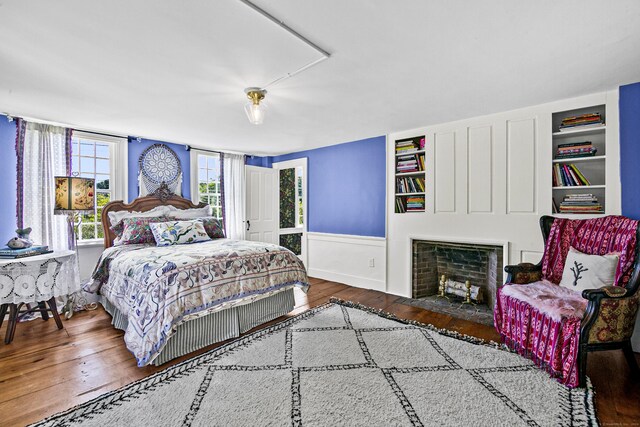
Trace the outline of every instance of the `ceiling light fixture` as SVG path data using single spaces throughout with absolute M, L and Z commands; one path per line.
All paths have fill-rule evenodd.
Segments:
M 245 88 L 245 93 L 250 101 L 245 105 L 245 111 L 249 120 L 252 124 L 257 125 L 262 124 L 264 120 L 266 105 L 263 103 L 261 104 L 267 92 L 267 90 L 256 87 Z
M 250 122 L 257 125 L 263 123 L 265 112 L 265 105 L 261 103 L 267 93 L 266 88 L 270 86 L 292 77 L 322 62 L 330 57 L 330 53 L 320 47 L 287 25 L 282 21 L 256 5 L 249 0 L 238 0 L 283 29 L 296 38 L 320 53 L 321 57 L 301 67 L 274 80 L 260 88 L 256 87 L 252 87 L 245 89 L 245 94 L 252 101 L 245 105 L 245 110 Z

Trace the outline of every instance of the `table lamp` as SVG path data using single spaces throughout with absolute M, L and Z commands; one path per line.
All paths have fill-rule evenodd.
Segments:
M 80 226 L 81 222 L 81 214 L 86 213 L 90 214 L 95 212 L 95 179 L 75 176 L 55 176 L 55 201 L 54 214 L 65 214 L 67 215 L 71 238 L 69 242 L 69 246 L 76 251 L 76 257 L 78 256 L 77 247 L 77 230 Z M 82 297 L 77 293 L 69 296 L 63 310 L 66 319 L 70 319 L 73 315 L 73 307 L 77 305 L 76 300 Z M 85 308 L 92 304 L 82 304 Z
M 67 214 L 72 234 L 73 246 L 77 248 L 77 231 L 76 227 L 80 226 L 81 219 L 80 214 L 87 213 L 94 213 L 95 203 L 95 179 L 72 176 L 55 176 L 55 201 L 54 214 Z

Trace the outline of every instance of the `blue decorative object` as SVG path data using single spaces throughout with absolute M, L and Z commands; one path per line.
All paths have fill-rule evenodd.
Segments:
M 7 242 L 7 246 L 12 249 L 22 249 L 31 247 L 34 243 L 30 240 L 29 236 L 32 230 L 33 229 L 29 227 L 24 229 L 20 228 L 16 229 L 16 233 L 18 236 L 13 238 Z

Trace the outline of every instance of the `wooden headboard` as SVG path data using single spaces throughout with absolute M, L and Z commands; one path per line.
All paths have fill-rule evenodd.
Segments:
M 116 236 L 110 229 L 111 226 L 108 215 L 109 212 L 124 211 L 132 211 L 145 212 L 159 206 L 168 205 L 173 206 L 179 209 L 200 208 L 205 207 L 206 203 L 201 203 L 196 205 L 189 200 L 181 197 L 174 194 L 167 188 L 166 184 L 161 184 L 160 188 L 153 193 L 147 196 L 137 198 L 127 205 L 123 200 L 113 201 L 104 206 L 101 217 L 101 221 L 104 232 L 104 248 L 111 247 Z

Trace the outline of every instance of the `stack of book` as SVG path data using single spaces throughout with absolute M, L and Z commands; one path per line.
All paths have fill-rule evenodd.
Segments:
M 567 117 L 563 119 L 559 127 L 560 132 L 571 130 L 579 128 L 582 129 L 602 126 L 604 123 L 602 117 L 600 113 L 596 112 L 596 113 L 583 114 L 583 115 Z
M 597 153 L 597 149 L 593 146 L 591 141 L 585 141 L 583 142 L 577 142 L 573 143 L 559 144 L 557 149 L 555 159 L 562 159 L 593 156 Z
M 50 250 L 49 251 L 48 246 L 32 246 L 32 247 L 21 249 L 13 249 L 6 247 L 0 248 L 0 259 L 15 259 L 33 256 L 54 252 Z
M 406 209 L 407 212 L 414 211 L 424 211 L 425 207 L 425 200 L 424 196 L 408 196 L 407 198 Z
M 406 178 L 398 178 L 396 192 L 399 193 L 424 193 L 425 191 L 424 178 L 404 177 Z
M 397 156 L 396 173 L 403 173 L 416 172 L 424 170 L 424 155 L 411 154 L 409 155 Z
M 409 154 L 414 153 L 420 150 L 421 149 L 418 143 L 417 145 L 413 140 L 408 140 L 404 141 L 400 141 L 396 142 L 396 154 Z
M 575 213 L 592 214 L 603 213 L 603 208 L 594 194 L 567 194 L 564 198 L 560 205 L 560 213 Z
M 554 164 L 553 168 L 554 172 L 552 178 L 554 187 L 563 186 L 580 186 L 591 185 L 590 182 L 580 171 L 574 164 Z

